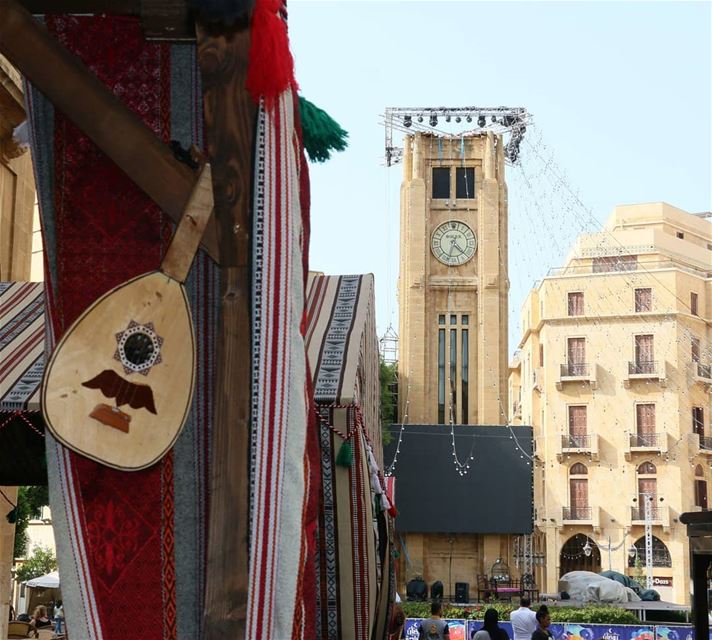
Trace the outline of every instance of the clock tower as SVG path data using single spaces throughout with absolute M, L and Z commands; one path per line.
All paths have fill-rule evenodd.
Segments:
M 412 424 L 505 424 L 507 409 L 508 308 L 507 189 L 504 177 L 504 148 L 502 136 L 489 132 L 444 137 L 419 132 L 405 136 L 402 162 L 404 174 L 401 190 L 399 303 L 400 307 L 399 413 L 402 421 Z

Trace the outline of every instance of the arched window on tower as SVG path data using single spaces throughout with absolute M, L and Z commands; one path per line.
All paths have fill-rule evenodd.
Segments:
M 695 469 L 694 491 L 695 497 L 695 506 L 700 508 L 705 512 L 708 508 L 707 487 L 707 483 L 704 476 L 704 471 L 702 465 L 697 465 Z
M 571 466 L 569 473 L 570 475 L 569 483 L 570 487 L 570 502 L 569 513 L 564 515 L 564 519 L 575 520 L 590 520 L 591 516 L 591 510 L 589 505 L 588 492 L 588 481 L 587 477 L 588 473 L 586 466 L 580 463 L 576 463 Z
M 653 567 L 671 567 L 672 565 L 670 552 L 664 542 L 655 536 L 652 536 L 652 553 Z M 636 557 L 640 559 L 641 566 L 645 566 L 646 562 L 645 537 L 641 536 L 634 544 L 636 553 L 633 557 L 629 557 L 628 565 L 631 567 L 636 567 Z

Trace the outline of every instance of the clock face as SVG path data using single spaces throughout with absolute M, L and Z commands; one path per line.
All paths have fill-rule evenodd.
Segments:
M 431 247 L 433 254 L 440 262 L 449 266 L 457 266 L 466 263 L 474 256 L 477 246 L 476 236 L 472 229 L 465 223 L 458 221 L 449 221 L 438 226 L 432 234 Z

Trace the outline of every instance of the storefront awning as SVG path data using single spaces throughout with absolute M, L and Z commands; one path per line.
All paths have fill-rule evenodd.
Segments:
M 41 408 L 39 404 L 40 388 L 44 365 L 44 306 L 43 283 L 12 282 L 14 283 L 0 283 L 0 414 L 17 411 L 37 411 Z

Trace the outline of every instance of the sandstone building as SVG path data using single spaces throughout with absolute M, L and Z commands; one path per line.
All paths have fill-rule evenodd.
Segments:
M 664 203 L 617 206 L 602 232 L 579 236 L 564 268 L 552 269 L 530 293 L 522 309 L 522 337 L 510 374 L 510 414 L 514 423 L 533 425 L 535 441 L 535 548 L 547 557 L 537 576 L 544 592 L 556 592 L 559 575 L 574 569 L 612 569 L 635 576 L 645 564 L 644 503 L 650 499 L 652 528 L 653 584 L 664 600 L 690 604 L 690 576 L 687 537 L 680 513 L 709 508 L 708 482 L 712 479 L 712 224 L 702 215 L 693 215 Z M 592 554 L 584 553 L 587 542 Z

